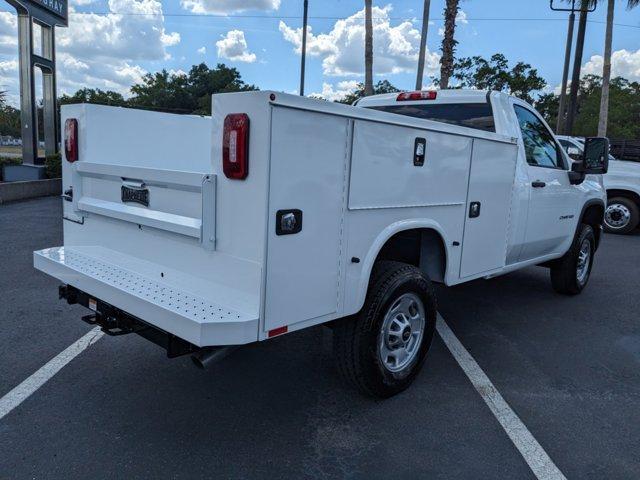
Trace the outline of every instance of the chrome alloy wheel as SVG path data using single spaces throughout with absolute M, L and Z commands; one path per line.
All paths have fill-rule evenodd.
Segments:
M 591 243 L 590 239 L 586 238 L 581 242 L 578 258 L 576 272 L 576 278 L 579 284 L 582 285 L 585 283 L 589 274 L 591 259 Z
M 394 372 L 401 371 L 415 359 L 420 348 L 425 327 L 425 309 L 422 301 L 415 293 L 404 293 L 390 307 L 385 316 L 382 325 L 378 350 L 380 360 L 387 370 Z
M 628 207 L 620 203 L 613 203 L 606 208 L 605 215 L 605 222 L 609 228 L 614 229 L 622 229 L 627 226 L 631 219 L 631 212 Z

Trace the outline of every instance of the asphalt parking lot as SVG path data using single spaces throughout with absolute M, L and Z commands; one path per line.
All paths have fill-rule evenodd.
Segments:
M 385 402 L 364 398 L 341 383 L 332 367 L 331 332 L 321 326 L 241 349 L 207 371 L 196 370 L 188 357 L 168 361 L 161 349 L 134 335 L 98 340 L 0 421 L 0 479 L 45 478 L 443 478 L 535 478 L 534 474 L 440 338 L 436 338 L 423 372 L 408 391 Z M 630 236 L 605 236 L 596 258 L 590 285 L 580 297 L 563 297 L 552 292 L 546 269 L 535 267 L 495 279 L 477 281 L 454 288 L 437 288 L 441 316 L 567 479 L 637 478 L 640 474 L 640 232 Z M 79 320 L 86 310 L 57 301 L 57 281 L 32 269 L 32 250 L 62 244 L 60 199 L 44 198 L 0 206 L 0 398 L 91 329 Z

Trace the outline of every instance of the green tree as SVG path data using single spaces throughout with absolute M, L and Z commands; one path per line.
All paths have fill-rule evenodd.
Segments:
M 65 94 L 58 98 L 59 105 L 79 103 L 88 103 L 115 106 L 124 106 L 128 103 L 120 93 L 112 91 L 104 91 L 100 89 L 84 88 L 79 90 L 70 96 Z
M 254 85 L 246 84 L 242 79 L 239 71 L 235 68 L 230 68 L 223 64 L 217 64 L 216 69 L 210 69 L 203 63 L 192 67 L 188 74 L 188 87 L 191 94 L 196 100 L 197 107 L 192 111 L 195 113 L 209 115 L 211 112 L 211 95 L 215 93 L 237 92 L 244 91 L 253 91 L 259 89 Z
M 365 87 L 364 83 L 359 83 L 355 90 L 347 95 L 343 98 L 337 101 L 339 103 L 348 104 L 352 104 L 361 98 L 365 97 Z M 373 86 L 373 94 L 395 93 L 400 91 L 387 80 L 382 80 Z
M 0 135 L 8 135 L 17 138 L 21 137 L 21 128 L 20 111 L 6 104 L 6 91 L 0 91 Z
M 230 68 L 223 64 L 218 64 L 215 69 L 210 69 L 205 63 L 193 66 L 187 74 L 171 73 L 165 70 L 144 76 L 142 82 L 131 87 L 132 96 L 128 103 L 133 107 L 146 108 L 177 113 L 188 113 L 211 114 L 211 95 L 215 93 L 257 90 L 256 86 L 246 84 L 241 78 L 239 71 L 235 68 Z
M 142 82 L 134 85 L 131 88 L 132 97 L 128 101 L 130 106 L 146 109 L 150 109 L 178 113 L 190 113 L 197 108 L 197 101 L 193 97 L 188 88 L 188 75 L 171 73 L 164 69 L 154 73 L 148 73 L 142 78 Z
M 610 81 L 608 134 L 611 138 L 628 139 L 640 138 L 640 83 L 630 81 L 619 76 Z M 577 113 L 572 134 L 580 136 L 594 136 L 598 134 L 598 130 L 602 84 L 602 78 L 594 75 L 588 75 L 582 78 L 578 92 Z M 557 117 L 559 97 L 553 94 L 541 95 L 536 103 L 536 107 L 549 123 L 553 124 Z
M 493 54 L 489 60 L 479 56 L 460 58 L 455 63 L 453 76 L 459 83 L 459 87 L 473 88 L 481 90 L 490 90 L 503 91 L 516 96 L 528 102 L 533 103 L 532 94 L 545 88 L 547 83 L 531 65 L 520 61 L 511 68 L 506 57 L 502 54 Z

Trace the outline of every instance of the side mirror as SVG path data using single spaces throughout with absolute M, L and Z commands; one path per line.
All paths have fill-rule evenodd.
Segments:
M 586 139 L 583 158 L 583 172 L 586 174 L 606 174 L 608 170 L 609 158 L 609 140 L 604 137 L 591 137 Z

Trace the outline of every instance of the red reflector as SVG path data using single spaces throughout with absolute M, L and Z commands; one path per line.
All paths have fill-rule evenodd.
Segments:
M 223 142 L 223 171 L 226 177 L 232 179 L 245 179 L 248 174 L 249 124 L 249 118 L 247 114 L 241 113 L 239 114 L 230 114 L 226 116 L 224 121 Z
M 65 139 L 64 143 L 65 153 L 65 157 L 68 162 L 74 162 L 78 160 L 78 123 L 76 118 L 70 118 L 65 121 Z
M 414 91 L 412 92 L 404 92 L 400 93 L 397 97 L 397 101 L 407 101 L 428 100 L 435 100 L 437 96 L 437 91 Z
M 288 329 L 288 326 L 283 326 L 271 330 L 267 333 L 269 338 L 286 333 L 287 333 Z

